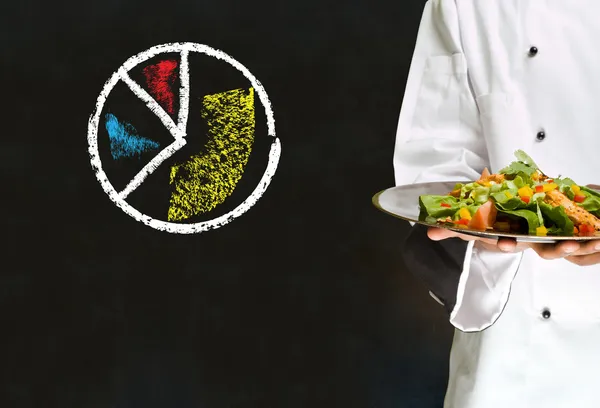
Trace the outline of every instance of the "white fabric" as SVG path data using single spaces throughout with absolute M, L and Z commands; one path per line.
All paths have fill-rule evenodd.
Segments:
M 529 153 L 546 174 L 569 176 L 581 184 L 600 184 L 600 165 L 598 160 L 600 120 L 600 54 L 598 50 L 600 2 L 589 0 L 562 2 L 555 0 L 429 0 L 424 9 L 400 114 L 394 160 L 396 185 L 410 184 L 415 182 L 476 179 L 484 167 L 497 171 L 514 160 L 514 150 L 522 149 Z M 469 243 L 455 305 L 450 320 L 456 329 L 450 361 L 450 377 L 445 408 L 529 408 L 600 407 L 600 266 L 580 267 L 564 260 L 544 261 L 530 250 L 517 254 L 494 253 Z M 531 45 L 540 49 L 535 58 L 527 55 Z M 545 307 L 552 311 L 549 320 L 540 316 Z M 540 143 L 535 136 L 542 129 L 547 138 Z

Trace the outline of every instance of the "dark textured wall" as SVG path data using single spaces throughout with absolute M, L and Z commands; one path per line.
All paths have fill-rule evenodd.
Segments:
M 447 363 L 452 331 L 443 310 L 402 265 L 399 247 L 409 225 L 379 212 L 369 202 L 375 192 L 393 185 L 392 155 L 398 114 L 424 1 L 189 1 L 13 2 L 3 6 L 0 28 L 3 122 L 1 149 L 4 265 L 0 274 L 0 407 L 86 408 L 220 407 L 441 407 L 447 379 Z M 277 133 L 284 147 L 279 168 L 268 191 L 250 211 L 221 229 L 188 237 L 158 232 L 134 221 L 111 203 L 94 177 L 87 154 L 87 121 L 104 81 L 128 57 L 154 45 L 174 41 L 191 41 L 223 50 L 241 62 L 264 84 L 274 107 Z

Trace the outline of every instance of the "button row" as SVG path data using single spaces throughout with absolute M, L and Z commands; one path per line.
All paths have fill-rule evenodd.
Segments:
M 529 57 L 535 57 L 538 53 L 538 48 L 534 46 L 531 46 L 528 53 Z M 541 141 L 545 140 L 546 136 L 545 132 L 543 131 L 539 131 L 536 136 L 537 141 Z

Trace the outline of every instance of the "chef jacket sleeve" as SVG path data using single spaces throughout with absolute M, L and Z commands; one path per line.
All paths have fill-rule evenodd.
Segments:
M 482 169 L 490 164 L 475 98 L 469 82 L 466 60 L 462 49 L 456 4 L 451 0 L 429 0 L 425 6 L 417 37 L 400 114 L 393 162 L 396 185 L 435 181 L 470 181 L 478 179 Z M 433 243 L 427 238 L 426 227 L 414 225 L 402 249 L 406 266 L 430 288 L 430 293 L 444 304 L 450 316 L 450 323 L 462 331 L 480 331 L 492 325 L 501 314 L 508 299 L 511 284 L 520 264 L 522 254 L 495 253 L 484 249 L 473 241 L 467 243 L 456 238 Z

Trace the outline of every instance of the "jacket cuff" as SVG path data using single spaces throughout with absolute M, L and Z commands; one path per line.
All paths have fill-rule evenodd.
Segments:
M 492 252 L 481 247 L 474 241 L 470 241 L 467 246 L 462 272 L 459 279 L 456 302 L 450 314 L 450 321 L 453 326 L 464 332 L 474 332 L 481 331 L 493 325 L 503 312 L 509 297 L 512 283 L 518 270 L 523 256 L 523 252 L 515 253 L 508 253 Z

